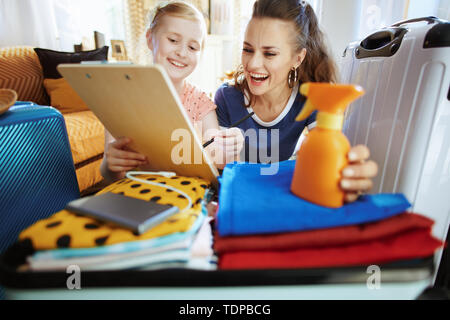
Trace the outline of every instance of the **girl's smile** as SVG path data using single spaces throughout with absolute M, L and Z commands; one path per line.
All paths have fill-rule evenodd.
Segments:
M 170 63 L 174 66 L 178 68 L 183 68 L 187 67 L 187 64 L 182 63 L 173 59 L 167 58 L 167 59 L 169 62 Z

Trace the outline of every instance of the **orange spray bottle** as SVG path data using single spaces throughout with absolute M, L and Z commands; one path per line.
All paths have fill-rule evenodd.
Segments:
M 344 205 L 344 194 L 339 185 L 342 169 L 348 165 L 347 155 L 350 149 L 350 144 L 347 138 L 341 131 L 346 107 L 353 101 L 364 93 L 361 87 L 353 85 L 322 83 L 302 83 L 300 93 L 307 97 L 304 107 L 296 118 L 297 122 L 307 118 L 314 110 L 318 110 L 316 121 L 316 127 L 309 132 L 297 154 L 297 159 L 290 190 L 299 197 L 316 204 L 328 207 L 336 208 Z

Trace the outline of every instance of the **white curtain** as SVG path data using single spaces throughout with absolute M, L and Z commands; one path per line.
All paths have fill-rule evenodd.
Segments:
M 409 0 L 409 7 L 407 13 L 407 19 L 414 18 L 421 16 L 436 16 L 441 19 L 450 20 L 450 0 L 420 1 L 422 0 Z
M 61 51 L 72 52 L 74 49 L 74 44 L 80 44 L 82 41 L 82 26 L 85 24 L 81 21 L 82 11 L 79 0 L 75 1 L 71 0 L 53 0 L 54 2 L 55 22 L 58 29 L 59 40 L 58 44 Z M 93 40 L 91 45 L 94 45 Z M 90 34 L 92 37 L 92 32 Z
M 123 0 L 0 0 L 0 47 L 20 45 L 26 45 L 62 51 L 72 52 L 75 44 L 83 43 L 85 50 L 94 49 L 94 31 L 99 31 L 105 35 L 106 45 L 109 45 L 110 39 L 124 40 Z
M 54 8 L 54 0 L 0 0 L 0 47 L 19 45 L 27 45 L 52 49 L 59 50 L 59 37 Z

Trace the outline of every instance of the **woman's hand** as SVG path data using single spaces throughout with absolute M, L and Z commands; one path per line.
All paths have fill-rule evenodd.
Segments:
M 363 145 L 358 145 L 351 148 L 348 154 L 349 165 L 342 170 L 342 177 L 340 183 L 341 188 L 345 191 L 345 202 L 352 202 L 356 200 L 360 194 L 371 189 L 373 184 L 371 179 L 377 175 L 378 168 L 376 163 L 372 160 L 368 160 L 370 153 L 368 148 Z
M 239 128 L 227 128 L 229 129 L 220 130 L 214 137 L 214 157 L 216 165 L 223 168 L 228 162 L 238 161 L 239 159 L 240 153 L 244 143 L 244 138 L 242 133 Z
M 145 156 L 132 150 L 127 147 L 131 143 L 131 139 L 126 137 L 122 137 L 106 145 L 104 161 L 106 165 L 107 170 L 112 173 L 115 177 L 119 178 L 123 178 L 126 172 L 131 170 L 139 166 L 147 164 L 148 162 Z

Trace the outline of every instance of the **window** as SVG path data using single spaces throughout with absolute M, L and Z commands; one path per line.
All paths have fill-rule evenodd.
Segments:
M 39 1 L 31 0 L 1 0 L 0 5 L 0 46 L 26 45 L 70 52 L 74 50 L 74 44 L 80 44 L 83 40 L 90 47 L 94 47 L 94 31 L 99 31 L 105 35 L 105 41 L 108 46 L 111 39 L 124 39 L 123 0 L 43 0 Z
M 94 31 L 99 31 L 105 35 L 105 44 L 110 46 L 110 39 L 117 39 L 124 40 L 125 38 L 122 0 L 79 0 L 75 1 L 63 0 L 54 1 L 56 21 L 59 33 L 59 38 L 61 50 L 66 51 L 73 51 L 73 44 L 78 44 L 82 42 L 85 46 L 84 49 L 91 49 L 95 48 L 94 39 Z

